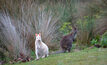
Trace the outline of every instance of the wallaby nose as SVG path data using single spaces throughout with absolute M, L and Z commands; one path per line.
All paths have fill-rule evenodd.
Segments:
M 40 40 L 37 41 L 40 42 Z

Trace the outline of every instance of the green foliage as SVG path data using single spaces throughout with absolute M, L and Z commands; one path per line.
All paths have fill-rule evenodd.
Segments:
M 106 46 L 107 48 L 107 32 L 106 32 L 102 35 L 101 42 L 101 46 Z
M 0 51 L 0 61 L 5 59 L 6 58 L 3 52 Z
M 31 51 L 31 56 L 34 56 L 35 55 L 35 51 Z
M 85 45 L 89 44 L 91 40 L 94 36 L 94 34 L 93 30 L 95 26 L 95 20 L 94 16 L 84 16 L 83 19 L 79 19 L 77 22 L 78 27 L 79 31 L 79 33 L 77 37 L 79 38 L 77 40 L 79 44 L 81 44 Z
M 64 22 L 62 25 L 61 29 L 60 27 L 60 32 L 64 34 L 62 35 L 65 35 L 70 33 L 72 29 L 71 24 L 70 22 Z
M 99 3 L 93 3 L 89 5 L 89 9 L 87 10 L 90 15 L 93 15 L 97 17 L 95 18 L 100 18 L 102 16 L 107 16 L 107 0 L 102 0 L 98 2 L 101 2 Z
M 98 40 L 96 39 L 92 39 L 91 44 L 93 45 L 98 44 Z
M 100 41 L 101 36 L 99 34 L 95 36 L 95 39 L 98 41 Z
M 97 45 L 96 44 L 100 45 L 100 35 L 96 35 L 91 41 L 92 46 L 93 45 Z
M 35 55 L 36 57 L 35 53 L 36 52 L 32 50 L 30 53 L 31 54 L 31 58 L 34 59 L 36 58 Z
M 88 32 L 92 31 L 92 30 L 94 26 L 95 20 L 94 22 L 94 17 L 90 16 L 84 16 L 84 18 L 83 19 L 79 19 L 77 22 L 79 29 L 83 31 L 88 31 Z
M 66 0 L 66 4 L 67 5 L 63 6 L 63 9 L 59 11 L 62 12 L 61 15 L 61 22 L 65 22 L 66 21 L 72 20 L 73 14 L 76 10 L 75 5 L 76 0 Z M 59 9 L 58 8 L 58 10 L 59 10 Z
M 5 45 L 2 44 L 1 39 L 0 42 L 0 61 L 6 61 L 7 60 L 8 52 L 8 51 Z

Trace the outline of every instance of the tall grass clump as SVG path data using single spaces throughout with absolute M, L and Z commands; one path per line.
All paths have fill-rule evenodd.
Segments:
M 94 36 L 94 31 L 95 23 L 95 19 L 93 17 L 89 16 L 84 16 L 84 18 L 83 19 L 79 19 L 77 22 L 78 27 L 79 31 L 78 32 L 78 37 L 77 35 L 78 39 L 77 37 L 77 43 L 81 45 L 89 45 L 90 43 L 90 42 Z
M 84 2 L 90 4 L 86 6 L 85 7 L 85 8 L 83 12 L 84 13 L 82 17 L 79 19 L 78 18 L 77 24 L 79 31 L 78 30 L 78 34 L 77 38 L 78 36 L 77 42 L 78 40 L 77 44 L 84 45 L 88 45 L 89 46 L 91 42 L 95 43 L 96 45 L 96 41 L 97 39 L 97 44 L 101 43 L 100 42 L 100 38 L 102 34 L 105 34 L 103 33 L 107 30 L 106 13 L 107 13 L 106 10 L 107 10 L 106 7 L 107 7 L 106 0 L 101 0 L 103 1 L 96 1 L 96 3 Z M 91 2 L 93 2 L 92 0 Z
M 5 45 L 7 47 L 9 54 L 10 52 L 10 57 L 14 58 L 21 57 L 21 55 L 28 56 L 29 56 L 30 53 L 28 52 L 30 51 L 27 45 L 27 42 L 25 38 L 24 40 L 21 36 L 24 34 L 21 34 L 21 31 L 18 31 L 14 25 L 12 23 L 13 21 L 10 17 L 8 13 L 0 13 L 0 23 L 1 27 L 0 25 L 1 32 L 0 35 L 1 33 L 0 40 L 1 38 L 1 43 Z
M 107 49 L 107 32 L 105 32 L 102 36 L 101 41 L 101 45 L 102 47 L 106 47 Z

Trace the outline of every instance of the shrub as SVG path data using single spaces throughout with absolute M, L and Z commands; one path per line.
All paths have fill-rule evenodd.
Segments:
M 86 45 L 90 44 L 90 42 L 94 36 L 94 32 L 93 32 L 95 25 L 95 20 L 93 16 L 84 16 L 84 18 L 83 19 L 79 19 L 77 22 L 78 27 L 79 31 L 78 29 L 78 34 L 77 38 L 78 36 L 77 40 L 78 42 L 76 43 Z
M 16 30 L 16 27 L 12 24 L 13 20 L 14 19 L 11 19 L 8 13 L 3 13 L 1 14 L 0 12 L 0 20 L 1 26 L 0 30 L 1 28 L 1 32 L 0 35 L 1 33 L 0 39 L 3 41 L 1 41 L 3 46 L 4 43 L 4 47 L 5 45 L 8 50 L 10 54 L 10 57 L 15 58 L 17 58 L 21 56 L 20 54 L 22 54 L 26 56 L 29 56 L 30 49 L 29 48 L 27 45 L 27 39 L 25 39 L 22 37 L 20 36 L 24 36 L 23 35 L 22 31 L 18 31 L 17 29 L 21 28 L 19 27 L 18 26 Z M 15 21 L 17 21 L 16 19 Z M 17 25 L 19 25 L 18 23 Z
M 71 24 L 70 22 L 64 22 L 61 27 L 60 30 L 60 32 L 64 35 L 66 35 L 70 33 L 72 29 Z
M 96 35 L 91 41 L 91 45 L 93 45 L 98 48 L 102 47 L 101 46 L 100 41 L 101 36 L 100 35 Z
M 96 39 L 92 39 L 91 44 L 93 45 L 98 44 L 98 40 Z
M 107 47 L 107 32 L 106 32 L 102 35 L 101 42 L 101 46 L 106 47 Z

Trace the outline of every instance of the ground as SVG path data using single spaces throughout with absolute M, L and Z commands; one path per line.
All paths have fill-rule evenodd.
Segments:
M 17 63 L 13 65 L 107 65 L 107 48 L 95 48 L 91 49 L 87 48 L 87 49 L 81 51 L 68 53 L 64 53 L 51 55 L 46 58 L 41 59 L 37 61 L 35 60 L 29 62 L 23 63 Z M 9 65 L 8 63 L 7 65 Z

